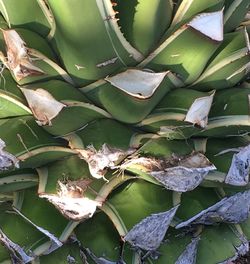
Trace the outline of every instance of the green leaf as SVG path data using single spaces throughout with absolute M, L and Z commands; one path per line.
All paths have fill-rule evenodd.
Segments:
M 92 145 L 97 150 L 101 148 L 103 144 L 107 144 L 108 146 L 113 147 L 124 150 L 127 150 L 130 144 L 130 140 L 132 136 L 135 132 L 135 130 L 116 121 L 111 119 L 100 119 L 96 121 L 89 124 L 84 128 L 76 132 L 69 135 L 66 139 L 68 139 L 72 148 L 83 148 Z
M 24 27 L 31 30 L 36 32 L 44 36 L 48 35 L 50 30 L 50 26 L 43 12 L 43 11 L 39 5 L 39 1 L 34 1 L 26 0 L 22 1 L 10 0 L 0 0 L 0 11 L 4 17 L 7 22 L 9 27 Z M 15 11 L 18 10 L 18 12 Z
M 182 89 L 176 89 L 171 91 L 163 97 L 161 101 L 151 113 L 151 114 L 136 126 L 144 130 L 157 133 L 162 136 L 172 139 L 182 139 L 187 138 L 195 134 L 201 129 L 198 128 L 206 127 L 208 118 L 208 116 L 213 99 L 215 93 L 203 93 L 195 90 L 180 88 Z
M 104 108 L 117 120 L 127 123 L 136 123 L 142 120 L 157 104 L 164 95 L 175 85 L 172 79 L 176 79 L 170 71 L 156 73 L 134 69 L 130 69 L 118 74 L 107 78 L 98 85 L 90 85 L 90 87 L 84 87 L 80 89 L 94 102 Z
M 141 53 L 145 55 L 151 50 L 156 47 L 160 39 L 170 24 L 171 22 L 173 7 L 172 1 L 168 0 L 146 1 L 126 1 L 126 2 L 119 0 L 114 8 L 114 9 L 118 11 L 117 17 L 119 18 L 118 24 L 121 25 L 121 30 L 124 34 L 128 41 L 138 49 Z
M 38 184 L 38 176 L 36 172 L 32 170 L 28 169 L 29 170 L 16 170 L 12 172 L 10 171 L 1 173 L 0 176 L 0 192 L 3 193 L 16 191 L 21 190 L 32 187 L 33 186 L 37 186 Z
M 76 83 L 81 85 L 88 84 L 96 80 L 104 77 L 128 65 L 132 66 L 142 59 L 142 55 L 127 42 L 119 29 L 110 0 L 95 1 L 89 0 L 86 1 L 62 2 L 53 1 L 49 0 L 48 2 L 54 16 L 56 24 L 55 34 L 53 40 L 57 51 L 67 70 L 73 77 Z M 68 32 L 70 32 L 70 38 L 68 38 Z M 74 21 L 71 17 L 75 17 Z
M 170 70 L 178 74 L 178 75 L 185 84 L 190 84 L 196 80 L 202 72 L 213 53 L 223 39 L 223 30 L 222 11 L 216 11 L 218 12 L 204 13 L 200 14 L 195 17 L 188 23 L 174 32 L 173 34 L 168 37 L 159 45 L 157 49 L 150 54 L 146 59 L 139 64 L 140 67 L 146 67 L 155 70 Z M 186 43 L 190 43 L 190 46 L 187 47 Z
M 73 262 L 75 264 L 82 264 L 84 260 L 82 253 L 77 242 L 74 243 L 70 244 L 70 243 L 63 246 L 55 251 L 51 252 L 50 254 L 39 257 L 34 263 L 47 264 L 52 264 L 56 263 L 61 264 L 68 264 Z
M 235 85 L 246 78 L 249 66 L 249 38 L 248 34 L 245 29 L 238 33 L 228 35 L 225 42 L 219 48 L 214 59 L 210 63 L 206 69 L 198 79 L 192 84 L 192 88 L 202 90 L 217 89 L 221 89 L 234 86 Z
M 226 1 L 230 3 L 231 4 L 228 4 L 224 12 L 225 12 L 224 17 L 224 28 L 225 32 L 229 32 L 234 30 L 243 20 L 249 9 L 250 4 L 248 0 L 229 0 L 231 1 Z
M 75 232 L 77 238 L 81 243 L 84 248 L 87 249 L 98 258 L 104 258 L 110 261 L 118 261 L 120 254 L 120 237 L 112 223 L 105 214 L 101 213 L 97 213 L 90 219 L 82 223 L 76 227 Z M 91 261 L 91 253 L 89 258 Z M 95 235 L 98 234 L 98 236 Z
M 23 263 L 26 263 L 34 258 L 35 255 L 39 255 L 46 251 L 50 246 L 51 244 L 48 238 L 27 222 L 18 215 L 7 206 L 5 204 L 1 206 L 0 213 L 1 217 L 0 219 L 1 237 L 1 241 L 3 233 L 7 238 L 7 239 L 13 242 L 13 246 L 11 246 L 12 250 L 23 260 Z M 15 248 L 14 244 L 18 246 Z M 8 246 L 10 243 L 5 244 Z

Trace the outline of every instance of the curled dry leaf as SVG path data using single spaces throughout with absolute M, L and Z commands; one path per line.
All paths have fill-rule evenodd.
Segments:
M 59 187 L 58 193 L 57 195 L 53 194 L 49 194 L 43 193 L 39 194 L 39 197 L 45 198 L 53 204 L 63 215 L 71 220 L 75 221 L 79 221 L 91 217 L 95 213 L 97 206 L 101 206 L 103 203 L 84 197 L 84 192 L 88 185 L 93 181 L 84 179 L 83 181 L 79 180 L 70 182 L 69 184 L 65 184 L 59 181 L 58 183 Z
M 200 239 L 200 237 L 199 237 L 192 239 L 191 243 L 187 245 L 186 249 L 183 251 L 181 255 L 180 255 L 175 263 L 176 264 L 194 264 L 196 263 L 196 259 L 198 243 Z
M 208 121 L 208 117 L 209 113 L 213 100 L 214 94 L 216 93 L 212 93 L 210 96 L 200 97 L 202 98 L 197 98 L 193 103 L 189 109 L 187 113 L 184 121 L 191 122 L 192 124 L 200 126 L 201 128 L 205 128 L 207 125 Z
M 60 112 L 66 105 L 58 101 L 47 91 L 41 88 L 34 90 L 24 88 L 20 88 L 24 95 L 33 114 L 37 120 L 38 125 L 51 125 L 51 120 L 57 116 Z
M 105 80 L 109 82 L 114 86 L 126 93 L 136 98 L 142 99 L 146 99 L 151 97 L 155 92 L 162 82 L 167 74 L 169 73 L 168 71 L 156 73 L 152 72 L 144 71 L 136 69 L 128 69 L 126 71 L 110 77 L 105 78 Z
M 110 147 L 106 144 L 103 144 L 101 148 L 97 151 L 93 146 L 89 146 L 85 149 L 76 149 L 79 153 L 80 155 L 88 164 L 91 175 L 96 178 L 103 178 L 106 173 L 108 168 L 111 168 L 116 166 L 129 155 L 133 153 L 136 150 L 131 149 L 127 150 L 126 151 L 115 148 Z
M 225 183 L 232 185 L 238 186 L 242 186 L 247 185 L 249 181 L 250 163 L 250 145 L 246 146 L 246 147 L 237 149 L 235 150 L 239 152 L 238 153 L 233 155 L 231 165 L 225 179 Z
M 3 150 L 6 146 L 5 142 L 1 139 L 0 140 L 0 171 L 8 169 L 11 167 L 14 167 L 19 168 L 19 161 L 15 156 L 10 153 Z
M 6 67 L 10 69 L 15 77 L 17 81 L 19 81 L 28 76 L 41 75 L 45 73 L 41 70 L 41 69 L 37 67 L 32 63 L 32 59 L 30 58 L 28 50 L 26 46 L 26 44 L 15 30 L 9 29 L 11 30 L 2 30 L 7 52 L 7 61 L 4 61 Z
M 194 17 L 187 25 L 191 27 L 201 33 L 213 40 L 219 42 L 223 40 L 223 10 L 220 10 L 220 11 L 205 13 L 200 14 Z
M 195 224 L 201 224 L 210 225 L 222 222 L 234 224 L 240 223 L 245 221 L 248 219 L 250 210 L 250 190 L 244 191 L 246 192 L 237 193 L 231 197 L 225 198 L 208 208 L 202 211 L 188 220 L 181 223 L 176 226 L 177 229 L 187 226 Z
M 125 241 L 127 241 L 134 246 L 146 250 L 151 251 L 155 251 L 160 245 L 163 240 L 169 226 L 179 206 L 176 206 L 168 211 L 150 215 L 137 224 L 128 232 L 124 238 Z
M 137 166 L 146 172 L 158 181 L 168 189 L 180 192 L 190 191 L 196 188 L 202 181 L 207 174 L 211 171 L 217 168 L 201 153 L 192 153 L 192 154 L 182 157 L 173 156 L 173 157 L 165 159 L 159 159 L 144 157 L 140 157 L 127 162 L 121 167 L 127 168 Z

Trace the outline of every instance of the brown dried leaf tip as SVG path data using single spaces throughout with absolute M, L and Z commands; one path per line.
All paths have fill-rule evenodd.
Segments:
M 103 178 L 106 173 L 108 168 L 111 168 L 116 166 L 129 155 L 133 153 L 135 151 L 134 149 L 130 149 L 126 150 L 126 151 L 111 147 L 106 144 L 103 144 L 101 148 L 97 151 L 93 146 L 89 146 L 85 149 L 77 149 L 80 155 L 88 164 L 91 175 L 96 178 Z
M 58 190 L 57 195 L 53 194 L 49 194 L 43 193 L 38 195 L 42 198 L 45 198 L 53 204 L 63 215 L 71 220 L 75 221 L 79 221 L 91 217 L 95 213 L 97 206 L 101 206 L 103 203 L 88 198 L 84 196 L 85 191 L 92 181 L 91 179 L 84 179 L 80 180 L 74 181 L 69 181 L 66 183 L 58 182 Z
M 15 30 L 9 29 L 11 30 L 2 30 L 3 36 L 5 41 L 7 54 L 7 60 L 2 58 L 5 65 L 9 70 L 11 70 L 17 81 L 19 81 L 28 76 L 32 76 L 41 75 L 45 73 L 39 68 L 35 66 L 32 62 L 32 60 L 29 55 L 29 51 L 25 43 L 20 36 Z
M 202 181 L 207 174 L 211 171 L 217 168 L 201 153 L 194 152 L 189 155 L 185 156 L 177 156 L 173 155 L 172 157 L 164 159 L 158 159 L 150 157 L 141 157 L 133 159 L 125 163 L 121 166 L 125 169 L 134 168 L 144 171 L 161 183 L 165 187 L 168 189 L 180 192 L 190 191 L 196 188 Z
M 32 112 L 34 116 L 37 120 L 38 125 L 52 125 L 51 120 L 56 117 L 66 105 L 58 101 L 47 91 L 43 89 L 39 88 L 35 90 L 24 88 L 20 88 L 24 95 Z

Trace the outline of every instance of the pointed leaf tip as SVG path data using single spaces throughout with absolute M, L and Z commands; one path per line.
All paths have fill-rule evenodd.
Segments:
M 196 259 L 198 243 L 200 239 L 200 237 L 198 237 L 193 239 L 192 239 L 191 243 L 188 244 L 186 248 L 178 258 L 175 264 L 194 264 L 196 263 Z
M 153 214 L 147 217 L 133 227 L 126 235 L 126 236 L 123 238 L 134 246 L 146 250 L 151 251 L 155 251 L 160 245 L 163 240 L 169 226 L 179 206 L 179 204 L 168 211 L 156 214 Z
M 39 88 L 35 90 L 28 89 L 24 88 L 20 88 L 24 95 L 33 114 L 38 121 L 36 122 L 40 125 L 51 125 L 51 120 L 57 116 L 62 109 L 62 108 L 66 107 L 66 105 L 58 101 L 47 91 L 43 89 Z
M 210 96 L 200 97 L 202 98 L 197 98 L 193 103 L 189 109 L 184 121 L 190 122 L 201 127 L 201 128 L 205 128 L 207 126 L 208 120 L 208 116 L 212 105 L 213 99 L 215 93 L 213 92 Z
M 164 72 L 156 73 L 134 69 L 130 69 L 118 74 L 114 76 L 105 78 L 105 80 L 109 82 L 114 86 L 126 93 L 134 97 L 141 99 L 146 99 L 152 96 L 163 80 L 168 73 L 168 71 Z
M 208 13 L 203 13 L 198 15 L 191 20 L 187 25 L 202 33 L 203 34 L 216 41 L 222 41 L 223 39 L 223 10 L 220 10 L 220 11 Z
M 211 225 L 217 223 L 222 223 L 220 222 L 235 224 L 243 222 L 248 219 L 250 211 L 250 190 L 240 193 L 236 193 L 235 195 L 225 198 L 208 208 L 202 211 L 193 217 L 188 220 L 181 223 L 176 226 L 176 230 L 177 229 L 188 226 L 194 224 L 198 224 Z
M 250 145 L 247 146 L 243 148 L 241 148 L 237 154 L 234 154 L 232 160 L 231 165 L 225 179 L 225 183 L 232 185 L 238 186 L 242 186 L 247 185 L 249 181 L 250 163 Z

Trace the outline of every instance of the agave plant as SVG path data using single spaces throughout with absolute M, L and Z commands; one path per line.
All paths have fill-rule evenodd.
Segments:
M 52 263 L 131 264 L 204 264 L 227 263 L 246 253 L 250 236 L 250 186 L 249 181 L 250 159 L 250 121 L 249 117 L 250 87 L 249 79 L 250 59 L 249 31 L 250 27 L 250 0 L 143 0 L 139 1 L 127 0 L 1 0 L 0 5 L 0 57 L 1 61 L 0 92 L 0 263 L 19 263 L 48 264 Z

